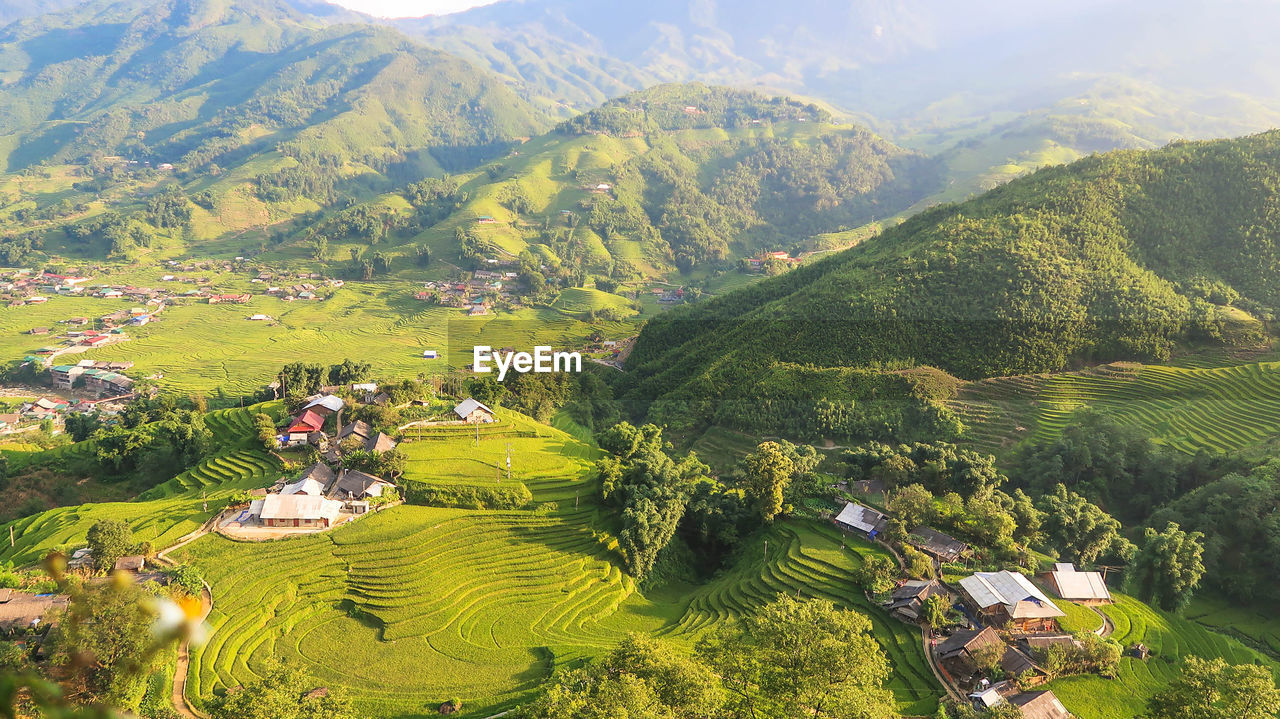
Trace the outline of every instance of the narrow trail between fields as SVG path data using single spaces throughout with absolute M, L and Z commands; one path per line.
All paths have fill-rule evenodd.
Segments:
M 187 719 L 207 719 L 207 715 L 197 711 L 188 701 L 186 695 L 186 685 L 190 659 L 190 642 L 184 639 L 179 646 L 172 685 L 171 704 L 178 713 Z M 211 532 L 224 513 L 220 511 L 198 529 L 183 537 L 167 548 L 157 553 L 156 559 L 159 563 L 171 566 L 176 564 L 166 555 L 193 542 Z M 211 590 L 208 584 L 202 580 L 203 585 L 201 593 L 201 612 L 197 623 L 203 623 L 211 612 L 213 600 Z
M 1108 638 L 1113 634 L 1115 629 L 1114 624 L 1109 616 L 1095 607 L 1089 607 L 1089 609 L 1102 619 L 1102 626 L 1094 632 L 1101 638 Z

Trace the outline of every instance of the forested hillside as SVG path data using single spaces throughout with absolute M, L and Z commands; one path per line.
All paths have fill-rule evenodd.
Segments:
M 708 420 L 716 411 L 707 398 L 731 399 L 752 387 L 762 368 L 782 363 L 890 371 L 930 365 L 965 378 L 1054 371 L 1082 362 L 1163 359 L 1185 344 L 1211 344 L 1241 337 L 1240 324 L 1271 317 L 1280 300 L 1278 223 L 1272 190 L 1280 180 L 1280 133 L 1273 132 L 1237 140 L 1178 144 L 1159 151 L 1112 153 L 1037 172 L 966 203 L 936 207 L 845 253 L 692 308 L 681 308 L 648 323 L 628 363 L 627 391 L 636 401 L 664 398 L 695 401 L 675 413 Z M 852 397 L 887 399 L 880 380 Z
M 123 155 L 132 160 L 169 163 L 188 171 L 233 168 L 253 155 L 279 148 L 294 164 L 324 172 L 353 162 L 383 173 L 405 163 L 415 165 L 408 174 L 473 165 L 500 150 L 503 143 L 543 128 L 541 114 L 516 96 L 504 83 L 456 58 L 422 46 L 392 30 L 370 26 L 333 26 L 281 0 L 167 0 L 160 2 L 133 1 L 118 3 L 96 2 L 11 25 L 0 34 L 0 134 L 6 167 L 12 172 L 40 162 L 65 163 L 96 155 Z

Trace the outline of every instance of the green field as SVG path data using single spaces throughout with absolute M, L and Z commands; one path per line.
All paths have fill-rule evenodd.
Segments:
M 404 481 L 441 485 L 497 486 L 522 481 L 534 495 L 537 511 L 490 511 L 399 506 L 330 533 L 266 543 L 240 543 L 211 535 L 181 549 L 174 557 L 201 566 L 215 596 L 211 641 L 195 654 L 188 681 L 191 698 L 205 703 L 216 692 L 251 680 L 271 656 L 296 660 L 322 684 L 348 687 L 368 717 L 428 717 L 446 698 L 462 697 L 469 716 L 487 716 L 524 698 L 556 667 L 604 652 L 630 631 L 654 633 L 686 645 L 717 621 L 755 609 L 781 593 L 827 598 L 867 613 L 895 668 L 891 686 L 905 713 L 932 713 L 939 692 L 928 672 L 917 632 L 888 618 L 856 589 L 851 574 L 866 553 L 882 551 L 849 538 L 845 550 L 840 535 L 825 525 L 796 521 L 775 525 L 749 546 L 733 567 L 702 586 L 672 586 L 643 595 L 621 568 L 607 515 L 587 474 L 600 451 L 569 434 L 503 409 L 497 423 L 479 428 L 460 424 L 408 429 L 402 448 L 410 458 Z M 497 478 L 511 447 L 513 479 Z M 546 502 L 555 502 L 559 509 L 548 514 Z
M 1040 442 L 1052 441 L 1068 425 L 1074 412 L 1087 407 L 1111 415 L 1121 422 L 1141 428 L 1161 443 L 1190 454 L 1198 451 L 1227 452 L 1266 444 L 1280 435 L 1280 362 L 1256 362 L 1214 367 L 1183 367 L 1118 363 L 1078 372 L 1047 376 L 1001 378 L 970 383 L 952 404 L 968 427 L 968 440 L 981 449 L 996 452 L 1028 437 Z
M 124 329 L 129 340 L 67 357 L 74 362 L 82 359 L 131 361 L 136 364 L 127 374 L 138 378 L 155 376 L 162 390 L 179 394 L 223 392 L 232 397 L 261 389 L 284 364 L 295 361 L 336 363 L 348 358 L 360 358 L 371 363 L 376 376 L 396 379 L 443 371 L 448 364 L 468 364 L 473 343 L 526 348 L 541 344 L 562 347 L 582 346 L 594 326 L 620 338 L 635 331 L 621 323 L 585 324 L 552 308 L 522 309 L 496 317 L 468 319 L 464 310 L 431 305 L 412 299 L 415 283 L 350 283 L 322 302 L 288 301 L 256 294 L 246 306 L 199 303 L 170 307 L 152 324 Z M 0 358 L 19 359 L 43 346 L 57 344 L 51 336 L 33 336 L 25 332 L 35 326 L 65 328 L 59 321 L 76 316 L 98 317 L 134 305 L 125 302 L 92 298 L 52 297 L 48 303 L 9 309 L 0 315 Z M 228 283 L 227 291 L 250 291 L 259 285 Z M 261 313 L 275 318 L 275 322 L 251 321 L 246 318 Z M 423 360 L 424 349 L 440 351 L 441 359 Z
M 404 480 L 427 484 L 499 487 L 513 483 L 524 483 L 538 502 L 573 503 L 577 494 L 589 502 L 597 489 L 587 478 L 592 462 L 599 457 L 599 452 L 579 439 L 557 429 L 543 425 L 513 411 L 504 409 L 499 413 L 500 421 L 489 425 L 449 425 L 406 430 L 406 440 L 399 447 L 408 459 Z M 512 459 L 510 480 L 505 470 L 508 450 Z
M 1121 660 L 1118 679 L 1110 680 L 1095 676 L 1069 677 L 1046 685 L 1057 694 L 1067 708 L 1082 719 L 1115 719 L 1138 716 L 1145 710 L 1146 700 L 1179 673 L 1181 660 L 1190 654 L 1206 658 L 1222 658 L 1233 664 L 1264 664 L 1280 675 L 1280 665 L 1236 640 L 1225 637 L 1187 619 L 1155 610 L 1128 596 L 1115 594 L 1117 604 L 1101 608 L 1115 624 L 1114 639 L 1126 647 L 1141 642 L 1151 649 L 1153 655 L 1146 661 L 1126 657 Z
M 147 491 L 135 501 L 95 503 L 56 508 L 11 522 L 17 540 L 14 547 L 0 545 L 0 560 L 21 565 L 36 562 L 52 551 L 68 552 L 83 545 L 86 532 L 93 523 L 103 519 L 123 520 L 129 523 L 137 540 L 151 542 L 154 549 L 161 549 L 200 527 L 204 522 L 224 507 L 228 496 L 238 490 L 268 486 L 280 477 L 281 467 L 276 460 L 259 449 L 236 448 L 233 441 L 222 453 L 208 458 L 176 477 Z M 211 413 L 208 422 L 216 437 L 236 427 L 248 426 L 250 411 L 237 409 Z M 48 462 L 63 454 L 92 451 L 90 443 L 79 443 L 37 454 L 27 461 Z M 261 406 L 253 410 L 276 411 L 274 406 Z
M 893 621 L 865 602 L 853 587 L 850 571 L 870 546 L 841 551 L 838 538 L 827 528 L 791 522 L 771 529 L 768 561 L 761 550 L 748 553 L 731 571 L 702 587 L 642 596 L 587 521 L 588 513 L 541 517 L 525 512 L 492 512 L 403 506 L 384 512 L 333 533 L 265 544 L 236 543 L 220 537 L 205 538 L 181 550 L 178 557 L 201 565 L 214 589 L 211 641 L 195 655 L 189 678 L 190 695 L 205 701 L 216 691 L 251 680 L 269 657 L 285 657 L 297 662 L 324 685 L 348 687 L 367 716 L 425 717 L 450 696 L 462 697 L 468 716 L 485 716 L 523 698 L 556 666 L 601 653 L 630 631 L 656 633 L 685 644 L 720 619 L 759 607 L 780 593 L 827 597 L 868 613 L 895 669 L 891 686 L 906 713 L 931 713 L 938 693 L 924 662 L 918 633 Z

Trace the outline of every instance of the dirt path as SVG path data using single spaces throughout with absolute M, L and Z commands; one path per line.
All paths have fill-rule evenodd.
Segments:
M 189 642 L 184 640 L 179 648 L 173 680 L 171 702 L 177 712 L 188 719 L 206 719 L 206 715 L 197 712 L 188 702 L 186 696 L 186 685 L 190 659 L 190 651 Z M 212 606 L 212 595 L 206 584 L 202 591 L 202 610 L 199 621 L 203 622 L 210 613 Z
M 1115 627 L 1111 619 L 1106 614 L 1095 607 L 1087 607 L 1101 618 L 1103 625 L 1093 633 L 1104 639 L 1111 636 L 1114 632 Z
M 185 691 L 190 659 L 190 649 L 188 640 L 183 640 L 179 647 L 172 686 L 171 703 L 175 710 L 187 719 L 206 719 L 206 715 L 198 712 L 188 703 Z M 172 566 L 176 563 L 168 558 L 168 554 L 210 533 L 222 517 L 223 512 L 219 512 L 198 529 L 185 536 L 169 547 L 157 553 L 155 560 L 159 563 Z M 198 621 L 203 623 L 212 609 L 212 594 L 208 584 L 204 583 L 201 593 L 201 613 Z

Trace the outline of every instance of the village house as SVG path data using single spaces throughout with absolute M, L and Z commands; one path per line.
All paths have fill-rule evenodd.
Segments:
M 146 556 L 138 555 L 123 556 L 115 562 L 113 570 L 119 572 L 126 572 L 136 574 L 141 572 L 145 569 L 146 563 Z
M 497 420 L 495 414 L 490 408 L 472 398 L 468 398 L 454 408 L 454 413 L 464 421 L 468 423 L 476 424 L 481 423 L 491 423 Z
M 1056 619 L 1066 615 L 1048 597 L 1022 574 L 1008 571 L 995 572 L 981 572 L 960 580 L 959 585 L 965 599 L 988 623 L 997 626 L 1008 626 L 1011 630 L 1021 632 L 1058 631 Z
M 1114 603 L 1112 597 L 1101 573 L 1077 571 L 1073 564 L 1067 563 L 1054 564 L 1054 570 L 1043 577 L 1060 598 L 1089 606 L 1105 605 Z
M 133 394 L 134 380 L 120 373 L 94 368 L 85 369 L 82 373 L 85 379 L 85 390 L 99 397 L 118 397 Z
M 940 562 L 954 562 L 961 558 L 969 549 L 968 545 L 945 534 L 926 526 L 922 526 L 914 529 L 908 534 L 907 543 L 929 555 Z
M 930 597 L 935 595 L 944 596 L 950 595 L 948 591 L 938 580 L 910 580 L 893 590 L 890 601 L 886 605 L 886 609 L 893 615 L 904 621 L 911 623 L 920 621 L 923 602 Z
M 322 430 L 324 421 L 323 417 L 313 410 L 306 410 L 292 421 L 286 431 L 285 444 L 289 446 L 295 446 L 307 443 L 311 433 Z
M 362 420 L 357 420 L 343 426 L 339 431 L 337 437 L 340 443 L 350 437 L 356 437 L 362 444 L 367 442 L 374 434 L 371 426 Z
M 255 500 L 251 505 L 250 514 L 256 515 L 264 526 L 283 528 L 329 528 L 335 524 L 342 510 L 342 503 L 322 497 L 303 494 L 284 495 L 278 494 L 270 494 L 260 500 Z
M 63 595 L 37 595 L 13 589 L 0 589 L 0 631 L 8 633 L 30 629 L 37 629 L 44 623 L 53 626 L 47 618 L 50 613 L 65 609 L 69 604 L 69 598 Z
M 343 469 L 328 494 L 330 499 L 342 502 L 346 508 L 356 514 L 362 514 L 369 511 L 369 499 L 380 497 L 387 491 L 396 488 L 394 484 L 378 477 L 355 470 Z
M 1070 713 L 1052 691 L 1040 691 L 1015 694 L 1007 699 L 1009 703 L 1020 710 L 1024 719 L 1073 719 L 1074 715 Z
M 988 626 L 981 629 L 958 631 L 937 646 L 935 650 L 939 663 L 953 679 L 966 688 L 981 687 L 978 676 L 981 671 L 979 656 L 986 651 L 1001 652 L 999 662 L 1001 670 L 1010 678 L 1035 671 L 1035 665 L 1027 655 L 1005 643 L 997 631 Z
M 846 531 L 856 533 L 873 539 L 883 531 L 888 521 L 887 515 L 856 503 L 846 503 L 840 513 L 835 517 L 834 522 L 837 526 Z
M 339 396 L 328 394 L 312 396 L 304 407 L 304 411 L 313 411 L 322 417 L 326 417 L 339 411 L 346 407 L 344 402 Z
M 279 494 L 286 495 L 292 495 L 301 494 L 311 496 L 325 496 L 336 476 L 333 470 L 322 462 L 317 462 L 302 473 L 294 482 L 286 484 L 280 489 Z
M 242 294 L 214 294 L 209 296 L 208 301 L 209 304 L 245 304 L 249 302 L 252 296 L 251 294 L 244 293 Z

